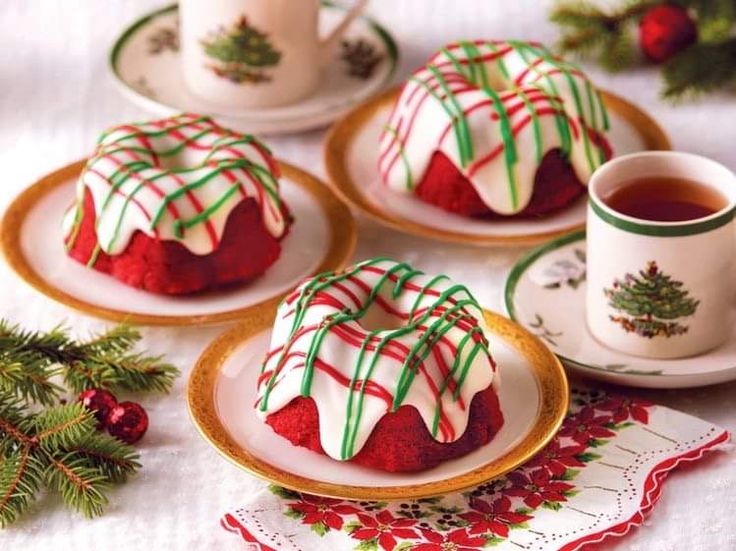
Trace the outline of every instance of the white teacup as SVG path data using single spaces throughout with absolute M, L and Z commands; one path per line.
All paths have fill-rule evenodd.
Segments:
M 677 152 L 645 152 L 620 157 L 601 166 L 593 175 L 589 184 L 589 203 L 587 221 L 587 324 L 595 338 L 609 347 L 634 355 L 656 358 L 672 358 L 690 356 L 709 350 L 723 343 L 732 333 L 732 316 L 735 284 L 733 278 L 736 253 L 736 229 L 733 221 L 736 208 L 736 175 L 724 166 L 712 160 L 692 154 Z M 603 201 L 618 186 L 628 181 L 648 177 L 664 177 L 690 180 L 715 190 L 724 198 L 726 203 L 719 211 L 701 218 L 675 222 L 660 222 L 630 217 L 615 210 Z
M 324 39 L 319 36 L 318 24 L 321 0 L 179 0 L 181 57 L 184 78 L 189 90 L 201 98 L 227 108 L 247 108 L 268 107 L 289 104 L 312 94 L 318 86 L 322 69 L 329 60 L 331 49 L 367 4 L 367 0 L 358 0 L 332 32 Z

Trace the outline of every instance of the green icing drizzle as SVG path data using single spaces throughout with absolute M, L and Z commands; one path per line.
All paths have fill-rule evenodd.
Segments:
M 125 197 L 110 243 L 111 248 L 119 237 L 124 218 L 131 201 L 144 187 L 169 174 L 183 174 L 206 168 L 211 171 L 198 180 L 186 184 L 166 195 L 152 218 L 150 229 L 155 229 L 170 204 L 196 188 L 200 187 L 225 170 L 242 168 L 250 172 L 276 205 L 280 206 L 277 180 L 267 169 L 246 159 L 230 158 L 217 161 L 217 166 L 212 169 L 206 166 L 212 156 L 222 148 L 242 144 L 256 143 L 270 156 L 270 149 L 250 135 L 241 135 L 228 133 L 215 140 L 209 153 L 198 166 L 190 168 L 175 168 L 144 178 Z M 213 127 L 205 128 L 188 137 L 172 148 L 153 152 L 145 147 L 134 145 L 116 147 L 123 141 L 133 139 L 140 135 L 146 138 L 157 138 L 192 125 L 209 121 L 209 117 L 200 117 L 156 131 L 128 133 L 109 143 L 104 143 L 114 132 L 119 131 L 120 127 L 113 128 L 101 134 L 98 140 L 98 151 L 88 165 L 105 156 L 127 151 L 149 156 L 166 157 L 178 154 L 192 143 L 213 132 Z M 107 178 L 110 184 L 99 208 L 100 214 L 95 222 L 98 229 L 101 219 L 113 197 L 130 178 L 130 174 L 148 169 L 157 169 L 147 160 L 136 160 L 122 164 Z M 176 238 L 183 238 L 184 230 L 209 220 L 239 189 L 240 183 L 231 186 L 213 203 L 188 220 L 175 219 L 173 230 Z M 77 202 L 73 225 L 66 246 L 67 251 L 72 248 L 77 238 L 82 219 L 84 195 Z M 94 265 L 100 251 L 98 246 L 88 263 Z M 133 123 L 134 127 L 148 123 Z
M 375 330 L 367 333 L 361 343 L 350 383 L 341 448 L 341 459 L 348 459 L 354 455 L 356 441 L 362 415 L 366 389 L 381 357 L 381 353 L 388 344 L 426 324 L 433 316 L 438 305 L 445 303 L 455 294 L 464 293 L 466 298 L 458 299 L 431 323 L 413 345 L 402 362 L 391 410 L 395 411 L 402 405 L 420 366 L 445 334 L 469 315 L 463 311 L 466 306 L 480 307 L 463 285 L 451 285 L 436 298 L 423 314 L 415 319 L 415 315 L 427 291 L 447 276 L 435 276 L 418 291 L 411 308 L 407 325 L 391 330 Z M 404 290 L 405 285 L 415 277 L 423 274 L 404 263 L 396 263 L 385 258 L 376 258 L 361 263 L 342 273 L 321 274 L 302 286 L 293 303 L 293 319 L 288 339 L 266 384 L 259 406 L 261 411 L 268 411 L 268 401 L 286 354 L 302 325 L 307 308 L 315 297 L 322 291 L 361 272 L 364 268 L 386 262 L 393 264 L 377 280 L 360 308 L 352 312 L 347 308 L 330 316 L 323 321 L 312 336 L 304 362 L 300 392 L 302 396 L 310 396 L 316 360 L 325 337 L 331 328 L 341 323 L 360 320 L 374 303 L 378 295 L 395 274 L 396 279 L 390 292 L 392 298 L 397 299 Z M 464 379 L 478 351 L 472 351 L 462 362 L 462 342 L 448 378 L 459 370 L 460 378 Z M 374 347 L 372 359 L 366 364 L 366 352 L 371 340 L 381 335 Z M 474 347 L 488 353 L 487 343 L 484 339 Z M 482 333 L 480 327 L 476 327 L 468 333 Z M 447 377 L 443 383 L 443 390 L 450 383 Z M 458 380 L 457 393 L 463 383 Z M 284 303 L 280 308 L 289 308 Z M 266 370 L 263 363 L 261 373 Z

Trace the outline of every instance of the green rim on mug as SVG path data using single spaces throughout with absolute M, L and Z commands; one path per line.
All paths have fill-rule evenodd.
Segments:
M 675 151 L 648 151 L 625 155 L 614 159 L 606 163 L 597 169 L 592 176 L 589 185 L 589 202 L 590 210 L 600 219 L 609 225 L 627 232 L 640 235 L 659 237 L 677 237 L 702 234 L 719 228 L 733 221 L 736 214 L 736 199 L 732 196 L 724 208 L 706 217 L 690 220 L 671 222 L 651 221 L 633 217 L 619 213 L 604 203 L 596 191 L 596 180 L 623 163 L 636 162 L 646 158 L 654 159 L 661 158 L 679 159 L 688 158 L 694 162 L 707 164 L 714 168 L 730 174 L 730 170 L 716 161 L 691 153 Z
M 143 27 L 160 16 L 178 11 L 178 4 L 171 4 L 146 15 L 137 20 L 127 27 L 115 42 L 110 52 L 108 60 L 109 66 L 118 82 L 134 93 L 139 94 L 136 90 L 132 89 L 119 70 L 119 60 L 121 52 L 133 35 Z M 398 46 L 388 31 L 373 19 L 366 15 L 362 15 L 357 18 L 364 20 L 371 29 L 384 45 L 389 65 L 389 69 L 381 85 L 383 86 L 390 82 L 398 66 L 399 54 Z M 321 6 L 345 11 L 346 7 L 331 0 L 321 0 Z M 217 117 L 227 117 L 227 114 L 212 112 L 211 115 Z M 144 95 L 142 99 L 149 100 Z
M 734 218 L 736 211 L 736 206 L 732 206 L 709 217 L 691 222 L 678 223 L 678 225 L 655 225 L 627 220 L 603 209 L 591 197 L 589 204 L 593 212 L 606 223 L 619 229 L 635 234 L 660 237 L 675 237 L 701 234 L 721 227 L 731 222 Z

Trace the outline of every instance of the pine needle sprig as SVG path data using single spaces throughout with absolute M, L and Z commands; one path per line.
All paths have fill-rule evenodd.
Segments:
M 67 330 L 60 326 L 48 332 L 27 331 L 0 319 L 0 390 L 48 406 L 57 401 L 62 391 L 61 387 L 52 382 L 53 377 L 60 375 L 73 392 L 79 392 L 88 388 L 103 388 L 115 391 L 122 390 L 168 392 L 179 372 L 173 365 L 164 362 L 160 356 L 147 356 L 133 351 L 133 347 L 140 341 L 141 335 L 133 328 L 120 326 L 86 341 L 78 341 L 69 337 Z
M 150 356 L 133 350 L 142 337 L 135 329 L 120 326 L 83 341 L 72 339 L 61 325 L 48 332 L 28 331 L 0 319 L 0 528 L 6 527 L 28 511 L 43 488 L 57 491 L 65 504 L 89 517 L 100 515 L 107 502 L 106 492 L 112 484 L 123 482 L 141 467 L 136 450 L 113 437 L 97 431 L 94 414 L 78 402 L 66 404 L 60 399 L 67 389 L 77 392 L 90 388 L 167 392 L 179 371 L 159 356 Z M 67 388 L 56 383 L 62 379 Z
M 699 43 L 680 53 L 663 67 L 663 75 L 665 83 L 663 94 L 665 98 L 672 100 L 689 99 L 707 93 L 736 82 L 736 37 L 719 43 Z M 702 62 L 707 59 L 707 63 Z
M 138 456 L 133 447 L 121 444 L 117 439 L 103 433 L 97 432 L 75 446 L 70 447 L 70 451 L 86 459 L 87 463 L 99 469 L 102 474 L 113 482 L 118 483 L 126 482 L 128 476 L 135 473 L 141 466 L 137 460 Z
M 29 413 L 17 397 L 0 394 L 0 449 L 3 453 L 0 465 L 0 527 L 5 527 L 13 522 L 31 506 L 42 487 L 58 491 L 65 504 L 89 517 L 100 515 L 107 500 L 105 493 L 112 483 L 122 482 L 139 469 L 138 456 L 134 449 L 112 437 L 96 432 L 94 415 L 79 402 L 47 408 L 39 413 Z
M 575 54 L 583 56 L 593 56 L 605 68 L 611 71 L 619 71 L 633 64 L 638 56 L 636 45 L 632 33 L 632 26 L 645 11 L 658 2 L 654 0 L 629 0 L 621 4 L 617 9 L 607 12 L 592 4 L 581 0 L 564 0 L 557 3 L 550 16 L 551 20 L 563 27 L 563 34 L 558 44 L 559 50 L 565 54 Z
M 88 518 L 101 515 L 104 506 L 108 501 L 104 492 L 109 488 L 110 483 L 106 476 L 87 461 L 85 457 L 70 453 L 58 453 L 48 456 L 48 466 L 44 473 L 44 480 L 47 486 L 58 491 L 67 506 L 81 512 Z
M 688 99 L 723 88 L 731 87 L 736 81 L 736 0 L 621 0 L 605 10 L 589 0 L 557 0 L 549 19 L 561 26 L 562 34 L 557 46 L 560 53 L 592 58 L 609 71 L 619 71 L 644 61 L 645 56 L 641 54 L 637 30 L 642 19 L 651 8 L 667 4 L 678 7 L 691 19 L 697 30 L 697 40 L 675 55 L 662 59 L 663 97 L 670 100 Z

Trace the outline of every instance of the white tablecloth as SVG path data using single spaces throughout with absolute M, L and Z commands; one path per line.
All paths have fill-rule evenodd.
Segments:
M 0 211 L 19 191 L 43 174 L 87 154 L 101 129 L 115 123 L 146 118 L 147 114 L 126 101 L 115 88 L 107 66 L 108 49 L 122 26 L 158 5 L 144 0 L 88 1 L 3 0 L 0 12 L 0 164 L 2 171 Z M 0 549 L 241 549 L 238 539 L 217 526 L 221 515 L 262 484 L 226 462 L 200 438 L 189 419 L 184 398 L 186 375 L 200 352 L 223 328 L 145 329 L 145 347 L 164 354 L 184 371 L 168 397 L 143 397 L 152 425 L 141 446 L 143 469 L 138 477 L 112 492 L 105 516 L 90 522 L 60 506 L 55 497 L 45 497 L 25 519 L 0 534 Z M 736 549 L 736 453 L 719 453 L 671 477 L 661 500 L 644 527 L 605 548 L 655 551 L 660 550 Z M 556 29 L 545 20 L 549 5 L 535 0 L 509 2 L 468 0 L 373 0 L 370 11 L 395 34 L 401 47 L 401 76 L 422 62 L 434 48 L 454 39 L 480 37 L 554 40 Z M 589 69 L 596 81 L 647 108 L 668 130 L 677 148 L 708 155 L 736 169 L 736 102 L 734 97 L 712 95 L 703 101 L 674 107 L 659 101 L 657 72 L 643 68 L 614 76 Z M 486 306 L 500 310 L 502 284 L 507 270 L 521 252 L 446 245 L 393 233 L 359 216 L 360 236 L 356 259 L 382 254 L 406 260 L 428 271 L 444 271 L 468 284 Z M 0 262 L 0 315 L 33 328 L 49 328 L 63 320 L 81 336 L 108 324 L 73 312 L 34 292 Z M 639 393 L 653 400 L 675 407 L 736 431 L 736 382 L 711 388 Z M 268 140 L 278 156 L 324 176 L 320 149 L 324 131 Z

